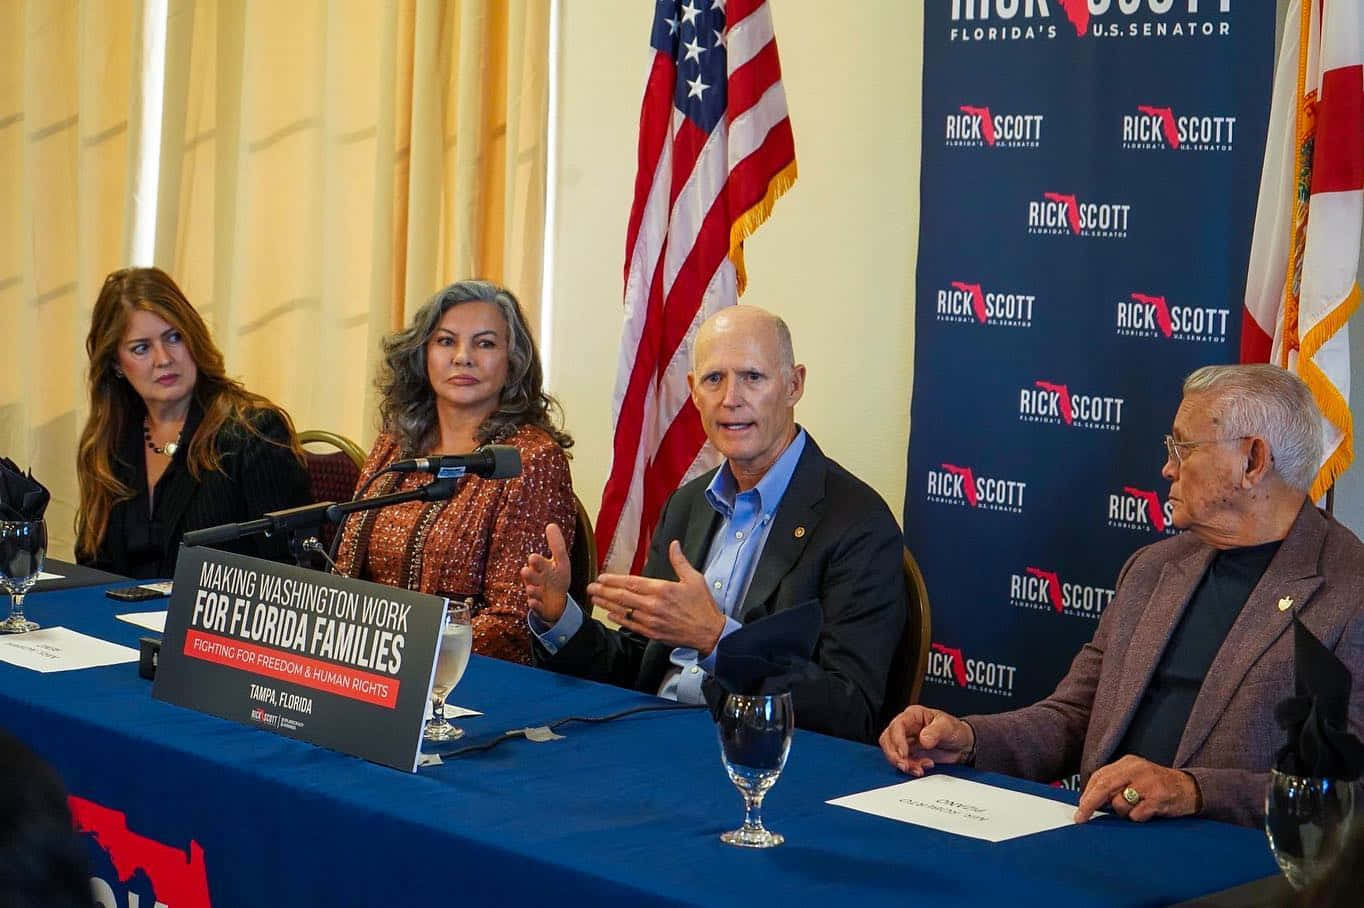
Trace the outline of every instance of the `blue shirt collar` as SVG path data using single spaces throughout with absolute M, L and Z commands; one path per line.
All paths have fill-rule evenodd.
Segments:
M 750 492 L 757 492 L 760 513 L 770 514 L 776 510 L 785 493 L 804 448 L 806 435 L 802 427 L 797 426 L 797 433 L 791 442 Z M 705 491 L 705 497 L 712 508 L 728 520 L 733 514 L 735 501 L 739 494 L 736 481 L 727 460 L 716 472 Z

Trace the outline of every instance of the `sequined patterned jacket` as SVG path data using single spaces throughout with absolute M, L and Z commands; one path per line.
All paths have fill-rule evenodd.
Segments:
M 572 547 L 576 508 L 566 454 L 549 435 L 534 426 L 523 426 L 501 443 L 515 445 L 522 459 L 522 475 L 503 481 L 464 476 L 454 497 L 444 502 L 411 502 L 355 515 L 348 521 L 337 558 L 338 571 L 349 576 L 449 597 L 478 597 L 473 620 L 474 652 L 525 664 L 531 661 L 526 599 L 518 573 L 532 550 L 548 555 L 544 532 L 546 524 L 555 522 L 563 529 L 566 544 Z M 386 432 L 379 436 L 361 472 L 360 487 L 382 468 L 403 456 L 397 437 Z M 383 476 L 365 493 L 367 498 L 413 488 L 431 480 L 427 474 L 412 473 Z

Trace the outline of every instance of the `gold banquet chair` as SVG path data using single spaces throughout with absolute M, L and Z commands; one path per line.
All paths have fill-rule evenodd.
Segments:
M 366 455 L 356 443 L 342 435 L 323 430 L 310 430 L 298 433 L 299 443 L 305 447 L 310 498 L 314 502 L 332 501 L 341 502 L 352 500 Z M 330 547 L 336 527 L 328 522 L 322 526 L 320 540 L 325 547 Z M 309 444 L 329 446 L 335 450 L 321 453 L 306 449 Z
M 925 581 L 919 565 L 907 547 L 903 549 L 903 567 L 908 597 L 908 611 L 905 629 L 892 661 L 883 708 L 883 720 L 887 722 L 907 706 L 919 702 L 927 667 L 932 637 L 931 609 Z
M 574 493 L 576 509 L 574 541 L 570 551 L 571 578 L 570 593 L 579 604 L 586 616 L 591 616 L 593 608 L 587 599 L 586 585 L 596 579 L 598 571 L 597 551 L 592 522 L 586 508 Z

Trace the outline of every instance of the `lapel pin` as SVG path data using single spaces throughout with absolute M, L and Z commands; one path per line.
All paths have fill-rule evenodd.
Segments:
M 1285 596 L 1280 599 L 1277 604 L 1280 611 L 1286 611 L 1292 607 L 1294 603 L 1294 601 L 1292 597 Z
M 797 539 L 803 538 L 807 530 L 802 526 L 797 526 L 793 532 L 794 537 Z

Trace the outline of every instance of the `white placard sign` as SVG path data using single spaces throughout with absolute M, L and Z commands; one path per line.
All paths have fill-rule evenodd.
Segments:
M 27 633 L 0 636 L 0 661 L 41 672 L 65 671 L 138 661 L 139 654 L 137 650 L 61 627 L 50 627 Z
M 922 778 L 829 800 L 829 804 L 994 843 L 1074 824 L 1075 805 L 946 775 L 927 775 Z

